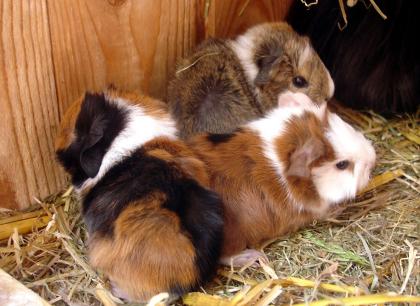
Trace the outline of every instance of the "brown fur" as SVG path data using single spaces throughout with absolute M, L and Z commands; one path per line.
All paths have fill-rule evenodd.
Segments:
M 131 92 L 125 92 L 114 88 L 110 88 L 105 92 L 106 96 L 112 99 L 123 99 L 127 102 L 134 105 L 141 105 L 142 108 L 146 115 L 157 118 L 168 118 L 169 116 L 166 103 L 161 101 L 139 93 Z
M 209 187 L 209 177 L 204 162 L 198 159 L 190 148 L 189 148 L 180 140 L 175 141 L 173 140 L 169 141 L 164 138 L 155 138 L 155 139 L 146 143 L 144 147 L 148 152 L 147 154 L 164 160 L 168 162 L 172 162 L 172 165 L 181 169 L 192 178 L 196 179 L 202 186 Z
M 279 179 L 278 175 L 262 152 L 262 145 L 261 140 L 255 132 L 245 128 L 236 133 L 227 141 L 216 145 L 207 140 L 206 135 L 196 136 L 189 142 L 195 151 L 207 165 L 210 173 L 210 183 L 212 188 L 221 195 L 224 202 L 225 214 L 225 240 L 222 256 L 232 256 L 246 248 L 255 248 L 265 241 L 285 234 L 294 231 L 318 218 L 322 217 L 321 203 L 313 185 L 309 178 L 287 177 L 292 195 L 301 203 L 316 207 L 312 210 L 302 209 L 294 204 L 288 197 L 287 192 Z M 307 114 L 301 118 L 289 121 L 286 133 L 278 138 L 275 147 L 281 159 L 290 168 L 290 156 L 309 139 L 317 139 L 317 145 L 321 146 L 320 155 L 308 165 L 309 169 L 320 160 L 329 160 L 334 158 L 331 147 L 322 135 L 322 124 L 311 114 Z
M 319 196 L 313 183 L 310 178 L 310 170 L 314 167 L 326 161 L 330 161 L 335 159 L 334 151 L 330 144 L 325 138 L 323 134 L 323 130 L 325 126 L 314 114 L 307 112 L 302 116 L 295 117 L 287 123 L 284 134 L 277 140 L 275 145 L 279 158 L 286 166 L 286 178 L 289 184 L 291 193 L 296 200 L 305 205 L 307 209 L 312 205 L 314 210 L 323 209 Z M 306 147 L 309 143 L 309 149 L 313 151 L 312 160 L 293 160 L 294 155 L 289 153 L 296 152 L 301 148 Z M 296 167 L 306 168 L 306 175 L 297 176 L 289 173 L 292 161 Z
M 309 38 L 298 35 L 287 23 L 268 23 L 261 35 L 257 35 L 255 41 L 255 63 L 268 55 L 276 58 L 274 64 L 269 69 L 264 81 L 257 85 L 260 90 L 264 104 L 270 107 L 266 110 L 269 110 L 277 105 L 277 98 L 280 93 L 287 89 L 294 92 L 302 92 L 309 96 L 315 103 L 319 104 L 331 98 L 329 91 L 329 82 L 324 64 L 312 48 Z M 308 87 L 298 88 L 293 84 L 292 80 L 296 76 L 304 77 L 309 83 Z M 310 55 L 310 59 L 300 66 L 300 61 L 303 55 L 304 51 L 307 47 L 311 48 L 313 53 Z
M 257 67 L 258 73 L 254 80 L 249 80 L 247 75 L 229 40 L 210 39 L 200 44 L 192 55 L 180 61 L 173 79 L 169 84 L 168 95 L 168 104 L 171 112 L 176 120 L 181 137 L 186 138 L 202 132 L 217 133 L 230 133 L 243 124 L 260 117 L 278 105 L 278 95 L 287 90 L 306 93 L 315 103 L 320 103 L 331 98 L 329 83 L 328 72 L 320 59 L 310 45 L 309 38 L 298 35 L 287 23 L 270 23 L 265 25 L 253 39 L 253 49 L 254 57 L 253 61 Z M 293 83 L 293 79 L 296 75 L 307 79 L 308 86 L 299 89 Z M 300 61 L 306 57 L 305 50 L 309 50 L 308 59 L 303 65 Z
M 146 300 L 156 293 L 161 292 L 175 283 L 188 288 L 188 286 L 196 281 L 197 273 L 194 263 L 195 257 L 195 251 L 191 242 L 182 231 L 178 217 L 172 212 L 160 208 L 164 200 L 163 194 L 155 193 L 140 203 L 134 203 L 123 211 L 116 221 L 113 239 L 102 237 L 95 235 L 90 239 L 89 248 L 89 256 L 92 266 L 103 271 L 114 282 L 132 298 L 136 300 Z
M 81 105 L 83 101 L 83 97 L 80 98 L 73 102 L 69 107 L 65 113 L 63 118 L 60 124 L 59 132 L 55 140 L 55 151 L 62 150 L 66 148 L 71 144 L 75 137 L 74 132 L 75 124 L 80 111 Z
M 108 177 L 104 176 L 96 185 L 78 185 L 82 201 L 84 219 L 90 232 L 89 247 L 89 262 L 95 268 L 104 272 L 111 280 L 119 291 L 132 300 L 145 301 L 160 292 L 167 291 L 178 295 L 209 280 L 216 268 L 222 240 L 222 203 L 215 193 L 209 190 L 209 178 L 204 164 L 181 140 L 165 137 L 157 137 L 139 146 L 137 150 L 119 163 L 112 166 Z M 60 161 L 65 165 L 66 158 L 78 161 L 80 153 L 75 150 L 65 156 L 67 150 L 76 141 L 82 141 L 88 137 L 75 132 L 75 124 L 82 109 L 83 96 L 70 106 L 61 123 L 61 129 L 56 141 L 57 155 L 62 154 Z M 123 93 L 113 89 L 109 89 L 103 93 L 106 101 L 123 99 L 128 103 L 139 106 L 148 115 L 158 119 L 169 119 L 165 104 L 149 97 L 130 93 Z M 186 188 L 185 198 L 181 197 L 175 192 L 168 191 L 166 183 Z M 125 200 L 125 195 L 136 194 L 137 200 Z M 143 185 L 147 186 L 137 195 L 133 190 Z M 127 171 L 121 165 L 131 165 L 133 172 Z M 94 118 L 88 117 L 82 120 L 90 121 L 95 122 Z M 200 224 L 193 224 L 195 219 L 201 220 Z M 200 234 L 205 227 L 207 236 Z M 143 175 L 143 170 L 149 171 L 150 175 Z M 202 236 L 204 243 L 196 243 Z M 137 180 L 130 184 L 126 184 L 131 180 Z M 157 172 L 153 173 L 154 169 L 165 172 Z M 150 165 L 155 168 L 146 169 Z M 203 214 L 201 209 L 207 209 Z M 77 135 L 83 139 L 76 139 Z
M 190 240 L 181 227 L 178 216 L 174 213 L 161 207 L 165 200 L 165 196 L 157 192 L 143 201 L 133 203 L 121 213 L 115 224 L 114 235 L 113 239 L 96 235 L 91 238 L 89 244 L 89 258 L 92 266 L 102 271 L 133 300 L 142 301 L 150 299 L 153 295 L 166 290 L 173 284 L 186 288 L 198 281 L 198 273 L 195 263 L 195 250 Z M 196 180 L 205 187 L 209 186 L 209 179 L 203 162 L 197 159 L 190 149 L 181 141 L 168 140 L 167 138 L 156 138 L 143 146 L 148 155 L 164 160 L 190 177 Z
M 170 82 L 168 90 L 168 104 L 171 112 L 176 120 L 181 137 L 186 138 L 198 132 L 205 132 L 220 133 L 229 132 L 244 122 L 256 117 L 262 115 L 262 109 L 260 104 L 257 100 L 252 86 L 248 83 L 238 59 L 226 41 L 218 39 L 209 39 L 198 46 L 194 53 L 189 57 L 183 59 L 178 63 L 174 79 Z M 234 115 L 229 113 L 229 109 L 234 110 Z

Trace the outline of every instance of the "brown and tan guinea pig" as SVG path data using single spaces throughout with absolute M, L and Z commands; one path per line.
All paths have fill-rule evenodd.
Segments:
M 318 107 L 303 93 L 289 93 L 282 96 L 282 106 L 272 110 L 263 118 L 250 122 L 232 133 L 198 135 L 190 139 L 189 143 L 196 153 L 207 165 L 210 174 L 211 188 L 221 195 L 224 204 L 225 222 L 225 232 L 222 263 L 239 266 L 260 254 L 254 250 L 266 241 L 294 231 L 318 219 L 322 219 L 333 205 L 355 197 L 357 192 L 366 186 L 375 163 L 375 152 L 370 142 L 359 132 L 346 123 L 338 116 L 328 111 L 325 103 Z
M 89 234 L 88 248 L 89 262 L 93 267 L 102 271 L 110 278 L 115 293 L 121 297 L 136 301 L 144 301 L 161 292 L 169 292 L 173 298 L 196 288 L 212 278 L 217 268 L 223 237 L 223 221 L 221 200 L 217 194 L 209 190 L 209 180 L 204 165 L 183 142 L 177 139 L 175 125 L 162 102 L 146 97 L 109 90 L 101 93 L 87 93 L 84 97 L 73 103 L 63 118 L 60 131 L 56 141 L 56 153 L 59 161 L 71 176 L 72 182 L 81 197 L 83 215 Z
M 334 91 L 334 84 L 328 71 L 311 45 L 309 38 L 297 34 L 286 22 L 266 23 L 255 26 L 233 40 L 209 39 L 200 44 L 192 55 L 180 61 L 177 66 L 175 76 L 169 85 L 168 94 L 168 103 L 172 114 L 177 122 L 181 137 L 186 138 L 201 132 L 220 133 L 230 133 L 239 126 L 262 116 L 268 111 L 277 106 L 278 96 L 286 91 L 306 93 L 313 101 L 319 104 L 331 98 Z

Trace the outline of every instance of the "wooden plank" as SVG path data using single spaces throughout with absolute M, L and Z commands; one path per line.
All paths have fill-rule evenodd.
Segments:
M 206 37 L 214 37 L 231 38 L 238 34 L 243 32 L 250 27 L 256 24 L 269 21 L 277 21 L 284 20 L 293 0 L 232 0 L 228 1 L 224 0 L 211 0 L 209 4 L 209 8 L 206 25 Z
M 54 162 L 53 141 L 59 120 L 53 66 L 51 58 L 51 48 L 46 1 L 2 0 L 0 8 L 0 48 L 0 162 L 0 207 L 21 208 L 28 206 L 34 197 L 44 197 L 57 190 L 63 186 L 64 180 L 63 174 Z
M 51 28 L 55 73 L 60 111 L 64 111 L 69 104 L 85 90 L 99 90 L 111 83 L 124 90 L 140 90 L 159 98 L 165 98 L 167 78 L 177 59 L 190 51 L 203 34 L 201 5 L 201 1 L 175 0 L 138 1 L 68 0 L 55 1 L 50 0 L 48 6 Z

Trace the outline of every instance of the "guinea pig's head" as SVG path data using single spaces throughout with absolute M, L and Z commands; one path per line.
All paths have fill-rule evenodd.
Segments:
M 243 66 L 248 78 L 256 87 L 262 101 L 263 105 L 267 110 L 276 106 L 276 102 L 279 94 L 286 90 L 305 93 L 315 102 L 319 104 L 330 99 L 333 95 L 334 91 L 334 84 L 329 72 L 316 52 L 313 48 L 308 37 L 301 36 L 294 31 L 287 23 L 281 22 L 277 23 L 265 23 L 251 28 L 244 34 L 238 37 L 232 44 L 233 48 L 238 56 Z
M 324 124 L 323 137 L 326 141 L 326 145 L 330 146 L 332 150 L 332 154 L 314 164 L 311 170 L 314 185 L 315 185 L 319 195 L 329 203 L 338 203 L 344 200 L 354 198 L 359 190 L 360 192 L 367 184 L 370 178 L 370 174 L 375 165 L 376 155 L 375 151 L 370 141 L 366 139 L 362 133 L 358 131 L 341 119 L 338 115 L 327 111 L 326 114 L 327 120 Z
M 175 137 L 175 125 L 163 107 L 163 103 L 148 97 L 131 94 L 121 94 L 113 90 L 109 90 L 101 93 L 87 93 L 81 98 L 72 103 L 62 119 L 58 134 L 55 140 L 55 150 L 58 161 L 70 175 L 73 183 L 78 191 L 82 191 L 88 187 L 92 187 L 111 167 L 129 155 L 147 141 L 158 136 L 164 136 Z
M 373 147 L 361 132 L 357 131 L 337 115 L 328 111 L 325 103 L 318 106 L 306 98 L 302 100 L 298 93 L 296 100 L 303 102 L 298 106 L 290 106 L 276 108 L 268 114 L 264 130 L 262 126 L 259 127 L 260 134 L 264 140 L 263 152 L 272 163 L 280 177 L 289 197 L 299 208 L 319 213 L 324 212 L 330 206 L 354 198 L 358 192 L 366 186 L 369 180 L 371 171 L 375 164 L 376 155 Z M 267 127 L 270 121 L 275 127 Z

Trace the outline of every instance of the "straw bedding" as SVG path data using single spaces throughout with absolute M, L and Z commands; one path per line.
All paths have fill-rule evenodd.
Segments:
M 391 302 L 420 302 L 419 294 L 420 284 L 419 244 L 420 195 L 420 113 L 387 120 L 374 113 L 354 111 L 337 106 L 337 111 L 347 120 L 364 131 L 365 135 L 374 143 L 378 159 L 371 184 L 355 201 L 341 205 L 326 221 L 320 222 L 291 235 L 268 243 L 263 248 L 268 260 L 261 260 L 258 267 L 250 266 L 241 269 L 221 268 L 216 279 L 198 293 L 191 293 L 176 302 L 177 305 L 268 305 L 294 304 L 325 305 L 345 303 L 355 305 Z M 85 245 L 87 234 L 80 216 L 79 204 L 70 187 L 66 192 L 45 199 L 24 212 L 0 211 L 0 267 L 53 305 L 112 305 L 119 302 L 108 292 L 106 280 L 90 268 L 87 262 Z M 160 295 L 151 303 L 158 304 L 165 296 Z

